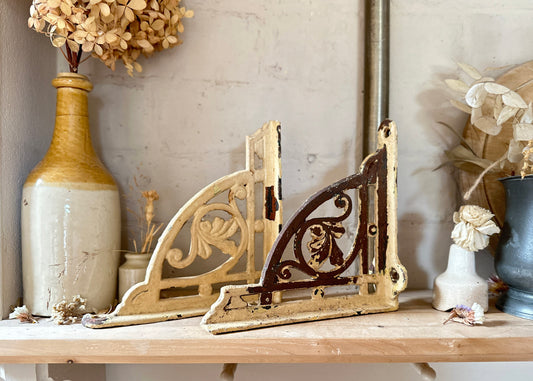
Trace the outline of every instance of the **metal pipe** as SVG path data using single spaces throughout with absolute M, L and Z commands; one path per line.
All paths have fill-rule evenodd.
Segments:
M 364 85 L 363 144 L 363 158 L 375 151 L 377 140 L 377 130 L 382 120 L 388 117 L 389 95 L 389 38 L 390 4 L 390 0 L 367 0 L 365 6 L 365 52 Z

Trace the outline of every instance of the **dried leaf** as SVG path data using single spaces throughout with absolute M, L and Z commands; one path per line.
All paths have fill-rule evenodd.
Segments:
M 474 125 L 476 127 L 485 133 L 494 136 L 499 134 L 502 128 L 502 126 L 497 124 L 495 119 L 491 117 L 488 117 L 484 116 L 478 119 L 477 119 Z
M 465 96 L 465 100 L 468 105 L 473 108 L 481 107 L 483 104 L 487 95 L 487 92 L 484 87 L 484 83 L 480 83 L 473 86 L 469 89 Z
M 527 108 L 528 106 L 521 96 L 517 93 L 513 91 L 509 91 L 509 92 L 502 95 L 502 99 L 504 104 L 508 106 L 516 107 L 521 108 Z
M 445 82 L 448 87 L 453 90 L 463 95 L 469 90 L 469 86 L 464 82 L 460 80 L 452 79 L 446 79 Z
M 502 85 L 493 82 L 489 82 L 484 84 L 485 89 L 488 93 L 498 95 L 504 94 L 510 91 L 511 90 Z
M 472 113 L 472 109 L 467 105 L 461 102 L 452 99 L 450 102 L 453 106 L 462 111 L 468 114 Z
M 507 121 L 515 115 L 519 109 L 519 108 L 509 106 L 505 106 L 501 111 L 501 112 L 498 117 L 496 124 L 501 125 Z
M 494 78 L 490 77 L 483 77 L 479 79 L 474 82 L 473 84 L 481 83 L 494 82 L 495 80 Z
M 451 150 L 445 152 L 446 156 L 459 168 L 469 170 L 470 168 L 465 165 L 470 165 L 483 170 L 487 168 L 493 163 L 489 160 L 480 158 L 467 148 L 462 145 L 459 145 Z
M 513 136 L 514 140 L 519 141 L 528 141 L 533 140 L 533 124 L 525 123 L 519 123 L 513 125 Z
M 463 63 L 458 62 L 457 65 L 468 75 L 473 79 L 476 80 L 481 79 L 482 77 L 481 73 L 475 68 L 469 64 Z

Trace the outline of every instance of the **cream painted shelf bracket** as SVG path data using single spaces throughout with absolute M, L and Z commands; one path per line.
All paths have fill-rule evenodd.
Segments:
M 222 333 L 290 323 L 398 310 L 398 294 L 406 288 L 407 274 L 405 268 L 400 264 L 397 253 L 397 132 L 395 122 L 385 121 L 379 126 L 377 151 L 364 160 L 358 173 L 337 182 L 311 196 L 291 218 L 281 231 L 269 254 L 259 284 L 241 286 L 237 285 L 222 287 L 219 298 L 202 320 L 202 325 L 212 333 Z M 350 239 L 346 227 L 351 218 L 356 225 L 355 239 Z M 335 210 L 334 217 L 322 217 L 331 210 Z
M 101 315 L 85 315 L 82 322 L 85 327 L 98 328 L 148 323 L 204 315 L 216 299 L 221 285 L 256 283 L 260 276 L 260 270 L 269 251 L 281 228 L 282 216 L 280 122 L 270 121 L 246 140 L 246 169 L 221 178 L 201 190 L 181 208 L 169 223 L 159 240 L 148 267 L 145 280 L 129 289 L 113 313 Z M 216 259 L 212 267 L 199 275 L 181 276 L 172 276 L 172 271 L 185 269 L 197 261 L 203 261 L 204 269 L 209 259 Z M 174 245 L 179 232 L 190 228 L 190 247 L 187 255 Z M 256 258 L 256 249 L 261 243 L 255 239 L 258 234 L 262 235 L 262 248 L 257 250 L 261 258 Z M 261 188 L 263 196 L 257 194 Z

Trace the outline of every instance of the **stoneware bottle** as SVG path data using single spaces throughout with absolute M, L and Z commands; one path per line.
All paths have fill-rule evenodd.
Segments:
M 24 302 L 34 315 L 50 316 L 53 305 L 63 300 L 70 301 L 76 294 L 86 299 L 88 312 L 106 309 L 112 304 L 116 296 L 117 273 L 120 244 L 120 199 L 115 181 L 96 155 L 90 137 L 87 96 L 93 85 L 85 76 L 72 73 L 61 73 L 51 82 L 57 89 L 57 98 L 55 128 L 51 144 L 44 158 L 30 173 L 23 187 L 22 206 L 22 251 Z
M 464 305 L 471 307 L 474 303 L 478 303 L 486 312 L 488 309 L 488 287 L 487 283 L 484 279 L 477 275 L 475 267 L 475 253 L 462 248 L 453 243 L 450 247 L 447 270 L 435 279 L 433 290 L 433 300 L 432 304 L 435 309 L 442 311 L 447 311 L 459 305 Z
M 121 300 L 126 291 L 134 285 L 145 280 L 146 272 L 152 253 L 125 253 L 125 261 L 119 268 L 119 301 Z

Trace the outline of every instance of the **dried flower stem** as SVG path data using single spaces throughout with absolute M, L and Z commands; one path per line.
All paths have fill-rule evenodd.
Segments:
M 66 58 L 69 65 L 70 72 L 75 73 L 79 72 L 78 71 L 78 66 L 79 66 L 82 53 L 82 50 L 80 50 L 76 53 L 71 50 L 68 44 L 66 44 L 65 47 L 67 52 L 67 56 Z
M 127 210 L 134 216 L 135 216 L 139 224 L 140 230 L 140 246 L 135 238 L 131 240 L 134 248 L 134 253 L 147 253 L 151 252 L 153 243 L 158 233 L 164 225 L 162 224 L 157 224 L 153 222 L 155 216 L 154 209 L 154 202 L 159 200 L 159 194 L 154 190 L 140 192 L 145 201 L 144 207 L 141 207 L 141 213 L 139 214 L 129 209 Z M 135 178 L 134 179 L 136 186 L 138 185 Z
M 506 159 L 507 155 L 507 153 L 505 153 L 502 157 L 493 163 L 489 166 L 479 175 L 474 183 L 465 194 L 463 198 L 466 200 L 469 200 L 473 192 L 481 182 L 484 176 L 502 162 Z

